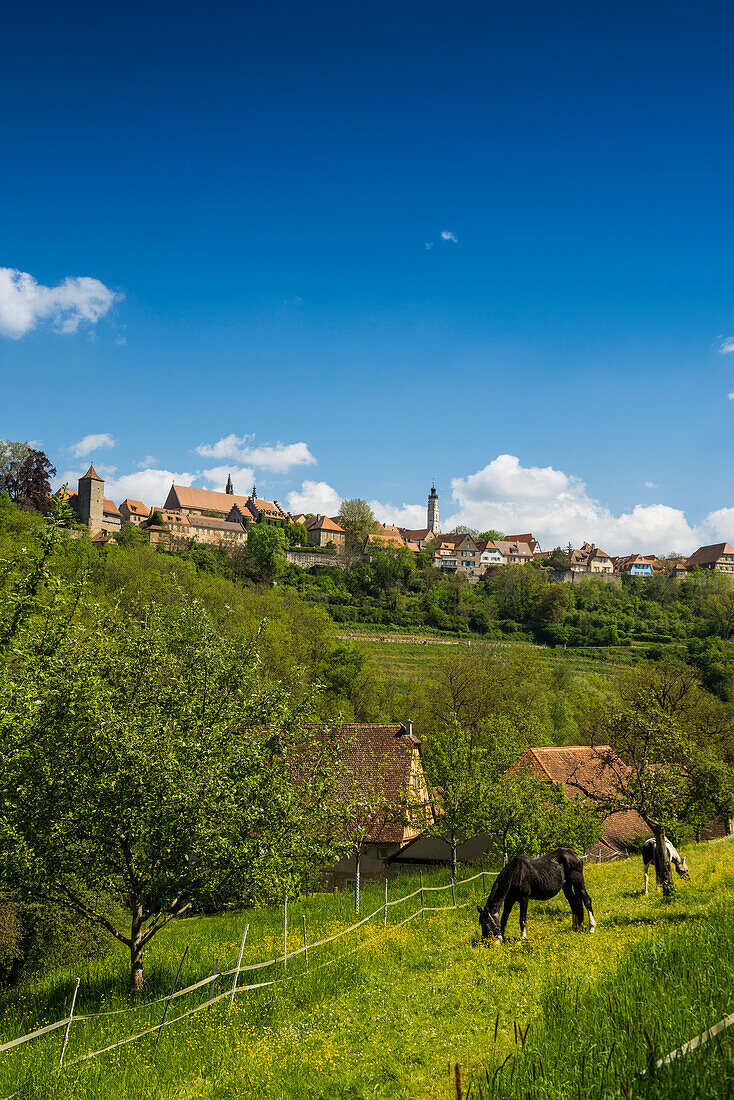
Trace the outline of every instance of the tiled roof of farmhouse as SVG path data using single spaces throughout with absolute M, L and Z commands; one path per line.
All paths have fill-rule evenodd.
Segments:
M 613 793 L 613 772 L 606 759 L 613 753 L 609 746 L 569 746 L 530 748 L 522 757 L 520 763 L 529 762 L 534 770 L 546 776 L 551 781 L 563 784 L 566 794 L 572 799 L 583 793 L 582 787 L 590 791 L 596 791 L 600 797 Z M 626 811 L 610 815 L 606 818 L 602 844 L 611 849 L 619 850 L 642 836 L 649 836 L 651 831 L 641 817 L 634 811 Z M 615 765 L 624 768 L 622 760 L 615 756 Z
M 435 537 L 432 532 L 431 528 L 413 529 L 401 528 L 398 529 L 403 538 L 410 542 L 421 541 Z
M 307 530 L 324 530 L 344 533 L 344 528 L 327 516 L 321 515 L 317 515 L 314 519 L 307 522 Z
M 373 842 L 402 843 L 406 837 L 406 827 L 400 817 L 400 809 L 409 793 L 412 767 L 416 753 L 420 756 L 420 741 L 400 723 L 383 723 L 379 724 L 353 724 L 340 727 L 339 734 L 344 743 L 342 759 L 353 780 L 359 785 L 363 784 L 366 795 L 376 789 L 383 795 L 393 811 L 387 818 L 376 822 L 372 837 Z M 413 830 L 408 829 L 407 834 L 413 835 Z
M 685 563 L 686 567 L 690 568 L 697 565 L 712 564 L 718 561 L 721 556 L 725 554 L 734 554 L 734 549 L 727 542 L 723 543 L 700 547 L 689 557 Z
M 125 501 L 123 501 L 120 507 L 127 506 L 127 508 L 131 514 L 148 516 L 151 510 L 140 501 L 127 498 Z
M 404 544 L 404 540 L 398 528 L 393 525 L 377 523 L 375 532 L 369 536 L 369 542 L 379 542 L 387 546 L 400 547 Z

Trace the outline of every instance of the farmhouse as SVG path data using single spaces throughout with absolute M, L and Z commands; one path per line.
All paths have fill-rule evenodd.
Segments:
M 530 748 L 520 759 L 518 766 L 527 765 L 538 776 L 550 782 L 562 785 L 568 797 L 572 800 L 587 791 L 595 791 L 602 797 L 613 792 L 613 769 L 600 757 L 599 752 L 607 756 L 612 752 L 608 746 L 600 746 L 598 751 L 589 746 Z M 634 810 L 612 814 L 604 821 L 604 832 L 600 840 L 589 848 L 586 853 L 590 858 L 608 860 L 624 852 L 639 839 L 651 835 L 651 830 Z M 624 766 L 619 759 L 619 766 Z
M 338 733 L 342 744 L 341 758 L 346 768 L 344 798 L 355 804 L 355 816 L 350 831 L 350 839 L 360 837 L 360 874 L 362 878 L 385 878 L 386 860 L 412 838 L 418 835 L 418 830 L 408 823 L 404 808 L 408 802 L 428 802 L 428 793 L 423 770 L 421 741 L 412 733 L 412 722 L 405 723 L 355 724 L 342 726 Z M 355 875 L 355 855 L 347 854 L 333 866 L 325 869 L 324 874 L 329 887 L 353 885 Z

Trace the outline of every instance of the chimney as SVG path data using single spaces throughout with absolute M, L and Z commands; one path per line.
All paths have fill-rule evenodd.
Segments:
M 405 726 L 406 732 L 409 736 L 413 736 L 413 726 L 412 719 L 406 719 Z

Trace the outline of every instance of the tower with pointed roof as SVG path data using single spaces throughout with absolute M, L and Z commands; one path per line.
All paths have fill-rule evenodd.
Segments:
M 434 481 L 428 498 L 427 517 L 427 527 L 432 534 L 440 534 L 439 507 L 438 496 Z
M 232 480 L 231 479 L 231 475 L 228 475 L 227 484 L 226 483 L 225 493 L 229 495 L 234 495 L 233 488 Z
M 86 524 L 91 535 L 99 534 L 103 527 L 104 483 L 91 464 L 87 473 L 78 479 L 78 489 L 76 501 L 76 510 L 82 522 Z

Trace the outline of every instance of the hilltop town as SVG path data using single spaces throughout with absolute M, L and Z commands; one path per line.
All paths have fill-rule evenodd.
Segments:
M 248 528 L 259 523 L 288 529 L 293 563 L 298 564 L 298 547 L 332 551 L 337 561 L 347 548 L 347 531 L 336 516 L 287 513 L 278 502 L 259 497 L 255 485 L 248 497 L 235 494 L 230 475 L 224 492 L 172 484 L 164 503 L 155 506 L 127 498 L 118 505 L 104 495 L 104 481 L 92 465 L 78 481 L 77 489 L 64 493 L 98 545 L 114 539 L 127 523 L 147 530 L 152 544 L 171 550 L 189 543 L 233 547 L 246 544 Z M 430 548 L 432 564 L 444 572 L 461 576 L 474 584 L 497 566 L 537 563 L 550 567 L 558 580 L 572 582 L 578 577 L 591 576 L 615 584 L 622 576 L 649 577 L 660 573 L 680 579 L 697 568 L 734 576 L 734 548 L 727 542 L 703 546 L 688 557 L 659 558 L 655 553 L 629 553 L 613 557 L 588 540 L 577 548 L 543 550 L 532 533 L 510 534 L 488 538 L 463 529 L 449 533 L 441 532 L 438 494 L 434 483 L 428 495 L 425 528 L 409 529 L 375 521 L 365 541 L 364 553 L 379 549 L 418 551 Z

